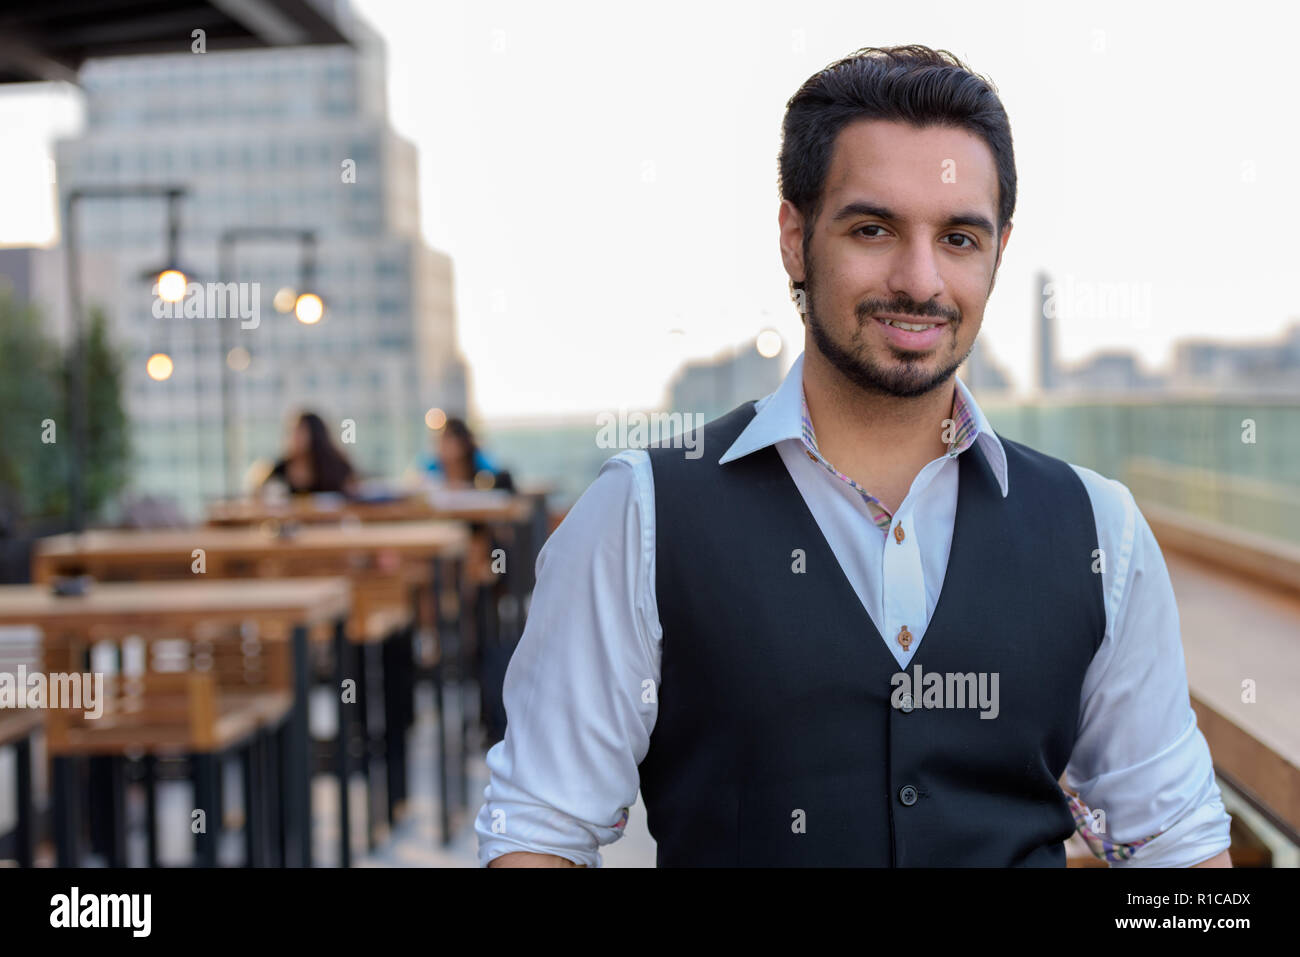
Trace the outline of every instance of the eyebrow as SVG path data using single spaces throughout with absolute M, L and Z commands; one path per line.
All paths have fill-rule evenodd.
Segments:
M 869 216 L 897 222 L 899 218 L 891 209 L 864 201 L 854 201 L 839 209 L 829 221 L 836 222 L 861 216 Z M 996 231 L 991 221 L 981 214 L 970 212 L 962 212 L 950 216 L 943 225 L 943 228 L 958 226 L 965 226 L 983 230 L 990 235 L 995 235 Z

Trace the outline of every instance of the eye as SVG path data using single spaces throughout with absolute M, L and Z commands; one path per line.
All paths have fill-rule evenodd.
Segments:
M 955 237 L 966 241 L 966 244 L 960 244 L 949 243 L 949 245 L 953 245 L 957 248 L 975 248 L 978 244 L 973 238 L 966 234 L 956 233 L 948 234 L 947 238 L 951 238 Z
M 860 233 L 864 230 L 871 229 L 884 229 L 884 227 L 878 224 L 868 224 L 857 228 L 854 232 Z M 868 238 L 877 238 L 878 234 L 868 235 Z

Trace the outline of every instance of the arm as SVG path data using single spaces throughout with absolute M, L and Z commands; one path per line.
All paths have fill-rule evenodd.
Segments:
M 1225 850 L 1207 860 L 1192 866 L 1199 868 L 1232 868 L 1232 864 L 1228 850 Z
M 523 633 L 505 675 L 506 736 L 486 756 L 490 778 L 476 822 L 481 863 L 493 866 L 600 866 L 598 847 L 621 838 L 628 808 L 635 802 L 639 781 L 638 765 L 645 755 L 657 711 L 656 696 L 643 694 L 645 681 L 659 682 L 659 629 L 653 595 L 653 499 L 649 463 L 645 451 L 627 451 L 611 459 L 547 541 L 537 561 L 537 580 Z
M 585 865 L 577 864 L 564 858 L 553 855 L 541 854 L 526 852 L 512 852 L 501 855 L 489 862 L 488 867 L 513 868 L 564 868 L 585 867 Z
M 1224 809 L 1209 749 L 1190 704 L 1177 605 L 1168 572 L 1154 536 L 1126 486 L 1076 466 L 1091 496 L 1104 558 L 1103 583 L 1107 625 L 1105 638 L 1086 674 L 1081 695 L 1079 732 L 1065 775 L 1089 809 L 1105 811 L 1105 858 L 1115 867 L 1225 866 L 1231 820 Z

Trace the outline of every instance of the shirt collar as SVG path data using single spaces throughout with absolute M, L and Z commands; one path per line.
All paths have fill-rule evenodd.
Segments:
M 802 367 L 804 357 L 801 353 L 776 391 L 757 401 L 755 415 L 718 461 L 722 465 L 787 439 L 803 440 L 803 421 L 804 401 Z M 954 399 L 956 431 L 950 453 L 954 457 L 975 443 L 979 442 L 999 484 L 1003 498 L 1008 495 L 1007 462 L 1004 448 L 972 394 L 959 377 L 954 377 L 956 393 Z M 969 417 L 968 428 L 962 421 Z

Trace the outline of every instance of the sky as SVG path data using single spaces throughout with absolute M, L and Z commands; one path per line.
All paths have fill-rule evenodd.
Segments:
M 950 50 L 995 83 L 1011 120 L 1020 183 L 1014 229 L 985 315 L 981 341 L 1022 390 L 1033 385 L 1036 274 L 1044 269 L 1061 284 L 1060 357 L 1071 363 L 1102 349 L 1132 349 L 1151 370 L 1165 365 L 1175 341 L 1190 337 L 1253 341 L 1275 338 L 1300 315 L 1292 234 L 1300 202 L 1300 124 L 1293 122 L 1294 44 L 1300 12 L 1273 3 L 1074 3 L 669 2 L 642 4 L 354 0 L 353 8 L 388 40 L 390 121 L 420 149 L 421 223 L 426 240 L 454 257 L 460 340 L 480 414 L 496 419 L 657 406 L 673 370 L 684 360 L 707 357 L 773 327 L 786 339 L 786 365 L 804 344 L 778 251 L 776 165 L 784 104 L 810 74 L 860 46 L 916 42 Z M 0 243 L 49 241 L 55 231 L 52 192 L 42 188 L 52 138 L 78 128 L 78 92 L 44 87 L 0 94 Z

